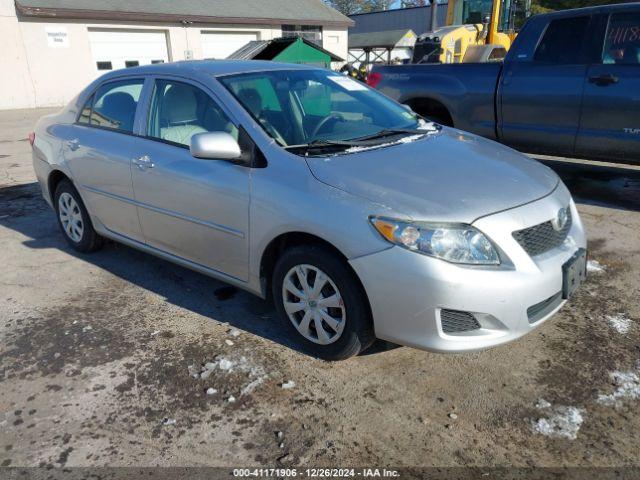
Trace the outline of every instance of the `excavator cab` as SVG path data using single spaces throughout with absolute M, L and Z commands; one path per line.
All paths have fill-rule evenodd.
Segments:
M 415 45 L 412 63 L 449 63 L 501 61 L 510 47 L 519 29 L 529 16 L 531 0 L 449 0 L 447 14 L 447 26 L 436 28 L 418 37 Z M 431 8 L 438 8 L 435 0 Z

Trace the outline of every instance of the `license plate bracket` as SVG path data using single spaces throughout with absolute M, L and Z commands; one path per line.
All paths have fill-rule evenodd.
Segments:
M 587 249 L 581 248 L 566 262 L 562 265 L 563 277 L 562 299 L 569 299 L 586 279 L 587 273 L 586 264 L 587 266 Z

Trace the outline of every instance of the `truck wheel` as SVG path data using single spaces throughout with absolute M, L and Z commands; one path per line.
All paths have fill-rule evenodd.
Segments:
M 356 277 L 344 262 L 332 252 L 324 248 L 315 246 L 301 246 L 286 250 L 277 261 L 273 274 L 272 282 L 274 303 L 283 325 L 290 334 L 301 342 L 305 350 L 317 357 L 327 360 L 342 360 L 356 355 L 371 345 L 375 339 L 367 299 Z
M 104 240 L 98 235 L 94 229 L 89 215 L 75 187 L 67 180 L 62 180 L 57 186 L 54 196 L 54 204 L 59 226 L 68 244 L 75 250 L 82 253 L 87 253 L 95 251 L 101 248 Z

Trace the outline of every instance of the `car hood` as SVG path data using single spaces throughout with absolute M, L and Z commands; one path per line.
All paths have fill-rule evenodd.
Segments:
M 430 133 L 412 141 L 411 136 L 399 143 L 368 149 L 355 148 L 348 153 L 327 157 L 308 157 L 307 161 L 314 176 L 320 181 L 350 193 L 383 205 L 400 214 L 419 220 L 471 223 L 480 217 L 537 200 L 551 193 L 559 182 L 557 175 L 549 168 L 511 149 L 480 137 L 445 127 L 437 133 Z

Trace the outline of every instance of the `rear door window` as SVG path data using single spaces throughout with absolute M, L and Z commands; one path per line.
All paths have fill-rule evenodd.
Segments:
M 127 80 L 112 82 L 102 85 L 96 92 L 94 96 L 95 100 L 93 106 L 90 116 L 90 125 L 102 128 L 115 130 L 126 133 L 133 133 L 133 128 L 136 111 L 144 82 L 143 78 L 134 80 Z
M 587 38 L 590 21 L 589 15 L 582 17 L 578 17 L 564 18 L 551 21 L 546 30 L 543 37 L 538 46 L 534 55 L 534 60 L 540 62 L 554 64 L 563 64 L 568 65 L 585 63 L 584 58 L 584 51 L 585 39 Z
M 609 20 L 602 57 L 603 63 L 608 64 L 640 65 L 640 12 L 624 12 L 611 15 Z
M 78 118 L 78 124 L 88 125 L 90 122 L 90 118 L 93 100 L 94 96 L 92 95 L 86 102 L 82 109 L 80 114 Z

